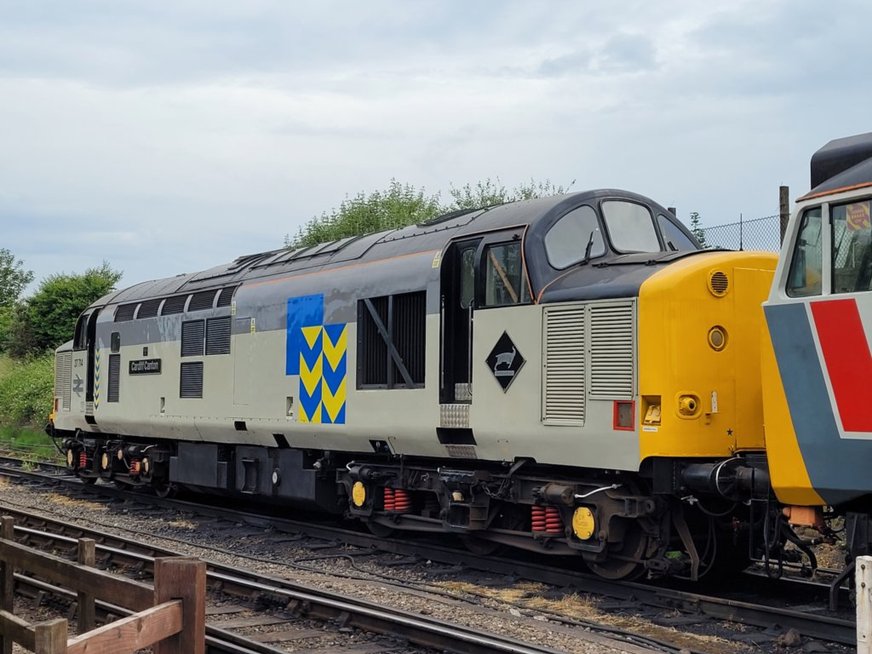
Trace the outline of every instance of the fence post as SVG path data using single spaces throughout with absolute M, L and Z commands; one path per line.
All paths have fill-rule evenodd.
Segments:
M 183 601 L 183 628 L 179 634 L 155 644 L 153 648 L 154 654 L 205 654 L 205 609 L 206 563 L 193 558 L 155 558 L 154 567 L 155 605 L 179 598 Z
M 0 570 L 2 570 L 2 577 L 0 580 L 0 608 L 13 613 L 14 605 L 14 568 L 4 562 L 0 561 Z M 14 541 L 14 518 L 7 516 L 2 516 L 0 519 L 0 538 L 11 541 Z
M 35 637 L 35 654 L 66 654 L 67 650 L 68 626 L 67 620 L 63 619 L 55 619 L 34 625 Z
M 0 609 L 13 613 L 14 608 L 14 567 L 2 561 L 0 561 Z M 0 519 L 0 538 L 8 540 L 14 540 L 14 519 L 9 516 L 2 516 Z M 0 653 L 5 654 L 12 654 L 13 648 L 13 642 L 11 637 L 0 635 Z
M 872 556 L 860 556 L 855 559 L 856 616 L 857 630 L 857 654 L 872 654 L 872 615 Z
M 95 626 L 95 596 L 91 593 L 84 591 L 80 591 L 77 598 L 78 610 L 78 633 L 82 634 L 94 628 Z M 95 540 L 88 538 L 79 538 L 78 545 L 77 559 L 79 564 L 94 567 L 96 559 L 95 554 Z
M 789 207 L 789 187 L 783 185 L 779 187 L 779 205 L 780 227 L 780 242 L 783 244 L 784 239 L 790 214 Z

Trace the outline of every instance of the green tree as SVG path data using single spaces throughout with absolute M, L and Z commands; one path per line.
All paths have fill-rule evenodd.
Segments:
M 294 238 L 285 237 L 285 245 L 292 247 L 305 247 L 346 237 L 401 227 L 426 221 L 438 215 L 441 209 L 438 200 L 438 195 L 427 195 L 424 190 L 392 179 L 387 189 L 366 194 L 362 192 L 351 198 L 346 198 L 339 207 L 312 219 L 300 229 Z
M 506 203 L 566 193 L 576 181 L 574 180 L 566 187 L 555 185 L 549 180 L 538 182 L 532 179 L 528 182 L 521 183 L 509 191 L 497 177 L 495 181 L 488 178 L 473 185 L 468 183 L 459 187 L 450 187 L 449 194 L 453 197 L 453 202 L 446 210 L 474 209 Z
M 509 190 L 499 179 L 489 179 L 457 187 L 452 186 L 449 191 L 452 201 L 447 205 L 441 205 L 439 193 L 430 195 L 410 184 L 402 184 L 393 178 L 385 191 L 376 191 L 369 194 L 362 192 L 351 198 L 346 198 L 339 207 L 313 218 L 301 228 L 293 238 L 286 234 L 284 241 L 286 247 L 309 247 L 317 244 L 342 238 L 418 224 L 450 211 L 481 208 L 503 203 L 564 193 L 568 190 L 562 186 L 554 185 L 550 181 L 538 182 L 532 179 Z
M 43 352 L 54 348 L 71 338 L 79 314 L 92 303 L 110 291 L 121 278 L 122 272 L 113 270 L 105 261 L 100 267 L 88 269 L 83 274 L 54 274 L 43 280 L 32 297 L 19 304 L 12 319 L 7 342 L 9 353 L 19 358 Z
M 11 251 L 0 248 L 0 351 L 4 350 L 16 312 L 16 308 L 21 294 L 25 288 L 33 279 L 33 272 L 25 269 L 22 261 L 15 258 Z
M 21 260 L 17 260 L 10 250 L 0 248 L 0 307 L 10 307 L 17 301 L 24 289 L 33 279 L 34 275 L 32 271 L 25 270 Z
M 703 247 L 708 247 L 705 236 L 705 229 L 701 226 L 699 213 L 694 211 L 690 215 L 690 230 Z

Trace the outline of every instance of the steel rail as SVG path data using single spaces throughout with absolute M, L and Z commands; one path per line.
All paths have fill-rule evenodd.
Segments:
M 309 537 L 340 541 L 347 544 L 455 564 L 460 563 L 476 570 L 525 578 L 562 587 L 570 586 L 579 591 L 626 601 L 634 601 L 657 607 L 669 607 L 718 619 L 766 628 L 776 623 L 783 627 L 795 629 L 804 636 L 850 645 L 856 645 L 856 626 L 854 621 L 825 615 L 707 595 L 701 593 L 636 582 L 612 581 L 590 574 L 505 558 L 477 555 L 468 551 L 434 544 L 423 540 L 384 539 L 370 534 L 324 525 L 184 501 L 131 493 L 103 485 L 87 486 L 72 478 L 15 470 L 22 476 L 70 483 L 83 492 L 134 500 L 165 508 L 232 520 L 253 526 L 305 533 Z
M 308 588 L 290 581 L 257 573 L 240 574 L 240 571 L 230 566 L 207 561 L 207 580 L 253 593 L 268 594 L 296 604 L 296 608 L 307 616 L 326 620 L 344 619 L 345 623 L 368 632 L 403 637 L 415 645 L 434 649 L 475 654 L 559 654 L 555 649 L 518 642 L 510 638 L 462 625 L 379 605 L 373 602 L 325 590 Z M 219 651 L 257 654 L 281 652 L 212 626 L 207 626 L 207 633 Z M 153 562 L 154 556 L 130 551 L 122 548 L 96 544 L 98 550 L 142 562 Z M 63 541 L 71 545 L 78 539 L 21 526 L 15 526 L 17 532 L 51 541 Z M 42 590 L 75 599 L 76 593 L 21 575 L 16 575 L 16 579 L 38 587 Z M 131 614 L 126 609 L 101 603 L 101 607 L 116 614 Z M 160 548 L 150 548 L 158 555 L 179 555 L 178 553 Z M 619 639 L 614 639 L 616 648 L 627 644 Z M 120 537 L 113 535 L 113 539 L 127 541 Z M 89 532 L 77 526 L 76 531 Z

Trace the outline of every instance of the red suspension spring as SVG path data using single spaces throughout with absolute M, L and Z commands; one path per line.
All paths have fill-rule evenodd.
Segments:
M 545 507 L 534 505 L 531 508 L 531 514 L 532 532 L 541 532 L 545 530 Z
M 546 507 L 545 519 L 546 525 L 545 531 L 549 534 L 554 534 L 558 535 L 564 533 L 563 524 L 558 509 L 552 506 Z
M 141 470 L 141 461 L 138 459 L 131 459 L 129 467 L 129 475 L 135 476 L 139 474 Z
M 384 493 L 383 495 L 384 501 L 384 511 L 395 511 L 395 496 L 394 489 L 386 487 L 383 489 Z
M 78 466 L 81 470 L 87 468 L 87 455 L 85 451 L 81 451 L 79 454 L 79 459 Z
M 410 512 L 412 503 L 410 493 L 404 489 L 395 489 L 395 493 L 394 500 L 395 498 L 394 511 L 401 513 Z
M 533 505 L 531 508 L 531 517 L 532 531 L 554 535 L 558 535 L 562 534 L 564 530 L 562 521 L 558 509 L 552 506 L 543 506 Z

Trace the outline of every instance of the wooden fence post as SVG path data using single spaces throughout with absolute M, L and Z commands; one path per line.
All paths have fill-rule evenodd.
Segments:
M 856 558 L 855 563 L 856 611 L 857 635 L 857 654 L 872 654 L 872 615 L 872 556 L 861 556 Z
M 153 648 L 154 654 L 205 654 L 205 609 L 206 563 L 193 558 L 157 558 L 154 562 L 154 571 L 155 605 L 175 599 L 181 599 L 183 603 L 183 627 L 181 633 L 155 644 Z
M 63 619 L 55 619 L 34 625 L 35 639 L 35 654 L 66 654 L 67 650 L 68 626 L 67 620 Z
M 82 634 L 94 628 L 95 626 L 95 597 L 92 593 L 81 591 L 78 594 L 78 633 Z M 78 540 L 78 554 L 77 559 L 79 563 L 94 568 L 96 559 L 95 552 L 95 540 L 87 538 L 82 538 Z
M 780 243 L 783 243 L 790 216 L 789 195 L 789 186 L 779 186 L 779 217 L 780 239 Z
M 4 562 L 0 561 L 0 570 L 2 570 L 2 579 L 0 579 L 0 608 L 13 613 L 14 603 L 14 567 Z M 7 540 L 14 540 L 14 519 L 9 516 L 2 516 L 0 519 L 0 538 Z
M 0 560 L 0 609 L 7 611 L 12 613 L 14 608 L 14 567 Z M 14 540 L 14 519 L 9 516 L 2 516 L 0 519 L 0 538 L 10 540 Z M 0 635 L 0 651 L 3 654 L 12 654 L 13 646 L 13 642 L 11 638 L 7 636 Z

